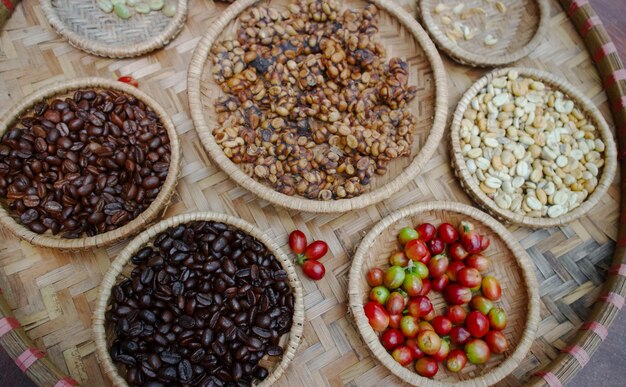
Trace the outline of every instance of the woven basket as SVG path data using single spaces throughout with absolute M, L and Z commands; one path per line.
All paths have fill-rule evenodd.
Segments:
M 109 346 L 113 337 L 107 337 L 108 330 L 105 321 L 105 313 L 109 304 L 112 287 L 123 280 L 133 266 L 130 260 L 134 253 L 150 242 L 158 234 L 171 227 L 195 221 L 213 221 L 225 223 L 245 232 L 262 242 L 272 253 L 281 264 L 287 273 L 290 284 L 294 291 L 295 300 L 292 325 L 288 341 L 284 347 L 284 354 L 280 363 L 276 363 L 267 378 L 258 385 L 263 386 L 270 386 L 279 379 L 295 355 L 302 337 L 305 316 L 302 286 L 295 271 L 293 262 L 285 255 L 276 242 L 255 226 L 243 220 L 229 215 L 205 212 L 207 213 L 193 213 L 179 215 L 159 222 L 133 239 L 112 263 L 101 284 L 96 307 L 93 318 L 93 329 L 97 355 L 102 369 L 115 386 L 128 386 L 124 378 L 119 375 L 117 367 L 113 363 L 109 353 Z
M 526 216 L 501 208 L 481 190 L 475 178 L 471 176 L 466 167 L 465 159 L 461 151 L 459 134 L 461 121 L 466 110 L 474 97 L 494 79 L 506 75 L 512 68 L 506 68 L 493 71 L 477 81 L 462 97 L 453 116 L 450 133 L 451 161 L 462 186 L 467 193 L 490 214 L 502 221 L 536 228 L 557 226 L 569 223 L 587 213 L 602 197 L 607 191 L 615 176 L 617 165 L 617 152 L 612 133 L 602 115 L 590 99 L 567 82 L 549 73 L 535 69 L 515 68 L 520 76 L 542 81 L 547 85 L 559 90 L 571 98 L 587 117 L 593 122 L 606 146 L 605 153 L 605 162 L 596 190 L 578 207 L 572 211 L 555 218 L 544 217 L 540 218 Z
M 23 114 L 29 114 L 31 109 L 37 102 L 51 98 L 69 95 L 72 91 L 85 88 L 104 89 L 114 89 L 134 96 L 144 102 L 158 115 L 166 130 L 170 140 L 171 154 L 171 161 L 167 177 L 158 195 L 146 210 L 137 217 L 125 225 L 115 230 L 93 236 L 76 239 L 67 239 L 47 233 L 43 234 L 37 234 L 20 224 L 4 206 L 0 205 L 0 223 L 16 236 L 37 246 L 73 250 L 105 246 L 121 240 L 137 233 L 165 209 L 175 189 L 180 168 L 181 154 L 179 140 L 173 123 L 168 115 L 158 103 L 146 94 L 135 88 L 124 83 L 100 78 L 83 78 L 50 85 L 41 89 L 25 98 L 3 114 L 0 120 L 0 136 L 14 125 L 17 119 Z
M 259 196 L 275 204 L 293 209 L 310 212 L 343 212 L 365 207 L 387 198 L 400 189 L 419 174 L 434 153 L 443 135 L 447 112 L 447 89 L 445 72 L 437 50 L 418 23 L 400 7 L 392 1 L 376 0 L 372 1 L 381 11 L 379 18 L 381 42 L 388 50 L 388 57 L 397 56 L 406 58 L 409 65 L 410 84 L 419 85 L 418 94 L 410 105 L 417 118 L 416 130 L 411 155 L 389 163 L 388 171 L 385 176 L 377 176 L 368 187 L 369 191 L 355 198 L 326 201 L 309 199 L 299 196 L 287 196 L 248 176 L 240 167 L 225 156 L 221 147 L 216 142 L 211 130 L 217 126 L 214 102 L 221 93 L 219 86 L 212 79 L 212 64 L 208 59 L 213 42 L 233 33 L 237 26 L 235 19 L 245 10 L 256 2 L 252 0 L 240 0 L 225 10 L 220 19 L 209 28 L 195 50 L 189 70 L 188 81 L 189 102 L 193 121 L 203 145 L 217 165 L 242 186 Z M 345 8 L 362 8 L 367 4 L 360 0 L 343 1 Z M 272 7 L 284 9 L 289 0 L 271 2 Z
M 354 256 L 349 277 L 349 295 L 350 309 L 362 338 L 377 359 L 382 363 L 394 374 L 409 384 L 423 386 L 485 386 L 494 384 L 512 372 L 526 355 L 534 339 L 539 322 L 539 298 L 538 287 L 534 274 L 534 268 L 530 258 L 511 233 L 493 218 L 472 207 L 463 204 L 450 202 L 428 202 L 403 208 L 385 217 L 371 229 L 361 242 Z M 502 298 L 496 303 L 505 309 L 508 317 L 508 326 L 503 330 L 511 349 L 502 355 L 493 355 L 485 366 L 479 367 L 470 363 L 458 374 L 450 373 L 443 366 L 433 380 L 419 376 L 413 369 L 403 367 L 395 361 L 382 345 L 376 332 L 372 329 L 364 312 L 363 305 L 367 301 L 370 288 L 366 280 L 366 274 L 372 267 L 387 268 L 389 256 L 400 248 L 397 238 L 398 233 L 402 227 L 414 227 L 428 221 L 436 226 L 446 221 L 457 226 L 461 220 L 469 220 L 475 225 L 478 233 L 489 237 L 492 242 L 484 254 L 492 261 L 485 274 L 492 275 L 499 279 L 503 290 Z M 447 305 L 440 293 L 432 291 L 429 294 L 437 315 L 441 315 Z
M 95 0 L 41 0 L 41 6 L 49 22 L 58 33 L 66 38 L 71 45 L 88 53 L 100 56 L 115 58 L 123 58 L 139 56 L 163 47 L 176 37 L 183 27 L 187 16 L 188 0 L 178 0 L 176 14 L 171 18 L 155 11 L 142 15 L 135 13 L 131 18 L 124 20 L 118 17 L 113 13 L 108 14 L 99 9 Z
M 477 67 L 501 66 L 515 62 L 531 53 L 539 44 L 543 35 L 547 29 L 550 14 L 548 0 L 500 0 L 507 7 L 504 14 L 495 8 L 496 1 L 472 0 L 463 2 L 465 11 L 474 8 L 481 8 L 486 12 L 486 16 L 476 16 L 460 21 L 465 25 L 472 28 L 477 28 L 479 32 L 470 40 L 458 39 L 456 43 L 446 35 L 448 26 L 443 25 L 439 16 L 434 11 L 436 6 L 441 3 L 446 4 L 451 8 L 462 2 L 447 0 L 419 0 L 419 13 L 425 27 L 438 47 L 459 63 Z M 487 34 L 492 34 L 498 38 L 496 45 L 488 46 L 484 44 L 484 39 Z

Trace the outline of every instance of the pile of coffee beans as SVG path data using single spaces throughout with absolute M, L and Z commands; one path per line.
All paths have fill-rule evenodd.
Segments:
M 158 195 L 168 173 L 170 161 L 170 142 L 166 131 L 156 113 L 135 97 L 113 90 L 80 90 L 73 93 L 73 98 L 56 99 L 36 104 L 33 110 L 22 117 L 17 124 L 0 138 L 0 198 L 6 199 L 8 206 L 17 216 L 19 221 L 33 232 L 41 234 L 50 231 L 65 238 L 76 238 L 104 233 L 123 226 L 144 211 Z
M 115 362 L 126 366 L 125 378 L 130 384 L 150 386 L 181 385 L 206 386 L 249 386 L 255 380 L 264 380 L 269 371 L 258 363 L 265 356 L 279 356 L 284 353 L 279 340 L 291 327 L 295 299 L 285 271 L 279 262 L 262 243 L 242 231 L 217 222 L 194 222 L 171 228 L 156 236 L 152 243 L 138 251 L 131 259 L 134 266 L 131 276 L 112 288 L 111 306 L 106 315 L 106 321 L 114 327 L 115 337 L 109 353 Z

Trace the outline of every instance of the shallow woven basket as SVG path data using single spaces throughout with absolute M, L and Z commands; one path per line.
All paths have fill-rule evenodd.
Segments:
M 472 0 L 462 2 L 455 0 L 419 0 L 419 13 L 426 29 L 439 48 L 448 54 L 454 60 L 463 64 L 479 67 L 501 66 L 515 62 L 531 53 L 539 44 L 543 35 L 547 31 L 550 12 L 547 0 L 500 0 L 506 7 L 505 13 L 500 13 L 495 7 L 496 1 Z M 446 27 L 442 23 L 439 16 L 433 11 L 439 3 L 447 4 L 451 8 L 458 4 L 463 3 L 465 12 L 471 8 L 482 8 L 487 12 L 487 16 L 474 16 L 461 22 L 469 27 L 478 28 L 478 33 L 470 40 L 459 39 L 456 43 L 446 35 Z M 484 39 L 487 34 L 492 34 L 498 38 L 498 42 L 492 46 L 484 45 Z
M 123 58 L 139 56 L 163 47 L 176 37 L 183 27 L 187 16 L 188 0 L 177 0 L 177 13 L 171 18 L 164 15 L 159 11 L 153 11 L 148 14 L 141 15 L 134 12 L 132 17 L 126 20 L 121 19 L 113 13 L 108 14 L 99 9 L 95 0 L 41 0 L 41 6 L 51 26 L 73 46 L 88 53 L 100 56 L 115 58 Z
M 207 212 L 197 212 L 195 213 L 178 215 L 160 222 L 140 234 L 128 244 L 111 265 L 100 286 L 99 294 L 93 318 L 93 330 L 99 364 L 103 371 L 116 386 L 128 386 L 127 382 L 120 375 L 109 354 L 109 346 L 113 338 L 106 335 L 113 330 L 108 330 L 105 321 L 105 313 L 109 304 L 112 287 L 123 280 L 130 272 L 134 266 L 130 260 L 137 251 L 153 240 L 155 236 L 169 228 L 182 224 L 197 221 L 210 221 L 221 222 L 234 227 L 254 237 L 266 246 L 274 255 L 288 274 L 289 283 L 294 291 L 295 300 L 292 324 L 287 344 L 283 345 L 284 351 L 281 361 L 274 364 L 274 368 L 265 380 L 258 384 L 262 386 L 270 386 L 279 379 L 295 355 L 302 337 L 305 316 L 302 286 L 295 271 L 293 262 L 285 255 L 276 242 L 265 234 L 257 227 L 239 218 L 224 214 Z
M 138 89 L 125 83 L 101 78 L 82 78 L 58 83 L 47 86 L 28 96 L 0 116 L 0 137 L 17 122 L 18 118 L 23 114 L 32 114 L 32 108 L 36 103 L 46 99 L 69 96 L 76 90 L 88 88 L 99 89 L 114 89 L 136 97 L 142 101 L 157 114 L 167 132 L 170 141 L 171 153 L 171 160 L 167 177 L 158 195 L 146 210 L 137 217 L 125 225 L 117 229 L 90 237 L 74 239 L 66 239 L 48 232 L 44 234 L 36 234 L 18 222 L 6 208 L 3 202 L 0 206 L 0 223 L 16 236 L 37 246 L 70 250 L 100 247 L 114 243 L 137 233 L 164 210 L 174 192 L 180 170 L 181 153 L 179 141 L 174 125 L 169 116 L 161 106 L 153 99 Z
M 418 86 L 417 95 L 410 105 L 417 119 L 411 156 L 390 161 L 387 174 L 373 179 L 365 193 L 355 198 L 325 201 L 308 199 L 301 196 L 290 196 L 277 192 L 271 187 L 255 180 L 242 171 L 240 167 L 225 156 L 221 147 L 216 142 L 211 130 L 218 126 L 213 102 L 223 93 L 212 77 L 212 62 L 209 57 L 211 48 L 214 42 L 233 35 L 238 24 L 235 19 L 251 5 L 256 4 L 255 0 L 239 0 L 224 11 L 222 15 L 207 31 L 195 50 L 189 70 L 188 81 L 189 104 L 194 125 L 205 148 L 217 165 L 242 186 L 259 196 L 275 204 L 297 210 L 312 212 L 342 212 L 365 207 L 385 199 L 399 190 L 419 174 L 434 153 L 443 135 L 447 116 L 447 87 L 445 71 L 438 52 L 426 33 L 412 16 L 392 1 L 378 0 L 371 1 L 380 9 L 379 20 L 381 42 L 388 50 L 387 59 L 395 56 L 407 59 L 409 67 L 409 84 Z M 367 3 L 360 0 L 343 1 L 343 8 L 362 9 Z M 291 0 L 271 1 L 271 6 L 284 10 Z
M 513 68 L 523 77 L 527 77 L 541 81 L 552 88 L 560 90 L 575 102 L 575 106 L 579 108 L 587 118 L 593 122 L 605 144 L 605 164 L 602 169 L 597 188 L 581 205 L 570 212 L 555 218 L 544 217 L 540 218 L 526 216 L 501 208 L 481 190 L 475 178 L 471 176 L 466 167 L 465 158 L 461 153 L 459 133 L 461 121 L 465 112 L 472 100 L 492 79 L 507 75 L 512 68 L 505 68 L 496 70 L 479 79 L 462 97 L 453 116 L 450 133 L 451 160 L 455 173 L 466 193 L 489 213 L 500 220 L 509 223 L 514 223 L 534 228 L 559 226 L 571 222 L 587 213 L 602 197 L 607 191 L 615 176 L 617 165 L 617 151 L 613 136 L 607 124 L 602 115 L 590 99 L 567 82 L 549 73 L 535 69 L 521 68 Z
M 539 322 L 540 303 L 537 283 L 530 258 L 511 233 L 493 218 L 474 208 L 463 204 L 451 202 L 427 202 L 406 207 L 387 216 L 374 226 L 363 239 L 354 256 L 349 277 L 349 295 L 350 309 L 361 336 L 375 357 L 394 374 L 406 382 L 421 386 L 485 386 L 494 384 L 512 372 L 525 357 L 533 342 Z M 491 244 L 484 254 L 491 260 L 490 266 L 484 274 L 493 275 L 500 280 L 503 291 L 502 298 L 495 304 L 504 308 L 508 317 L 508 326 L 502 331 L 509 342 L 510 350 L 502 355 L 493 355 L 485 366 L 477 366 L 470 363 L 458 374 L 450 373 L 442 365 L 434 380 L 419 376 L 411 366 L 403 367 L 393 359 L 380 342 L 379 337 L 369 324 L 363 308 L 367 301 L 370 288 L 366 280 L 366 273 L 373 267 L 387 268 L 389 256 L 401 248 L 396 238 L 402 227 L 414 227 L 428 221 L 436 226 L 447 221 L 456 226 L 463 220 L 468 220 L 474 224 L 478 233 L 490 237 Z M 437 315 L 441 314 L 447 305 L 440 293 L 431 290 L 429 294 Z

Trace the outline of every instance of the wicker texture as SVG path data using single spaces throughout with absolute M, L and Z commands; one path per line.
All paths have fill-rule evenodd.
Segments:
M 66 239 L 50 233 L 37 234 L 20 224 L 4 206 L 0 206 L 0 223 L 16 236 L 37 246 L 72 250 L 106 246 L 138 233 L 142 228 L 165 210 L 175 189 L 178 179 L 180 168 L 181 153 L 179 141 L 173 122 L 160 105 L 153 99 L 136 88 L 124 83 L 101 78 L 82 78 L 58 83 L 43 88 L 25 98 L 0 116 L 0 136 L 10 129 L 23 114 L 32 114 L 31 108 L 38 102 L 50 98 L 69 95 L 78 89 L 92 88 L 97 89 L 112 89 L 121 91 L 134 96 L 146 103 L 158 116 L 168 134 L 171 150 L 171 161 L 167 177 L 159 193 L 147 209 L 134 219 L 118 229 L 90 237 L 86 237 L 75 239 Z
M 458 104 L 451 123 L 450 134 L 451 159 L 455 173 L 466 192 L 491 215 L 507 223 L 513 223 L 529 227 L 551 227 L 563 225 L 581 217 L 595 206 L 606 193 L 615 176 L 617 165 L 617 151 L 613 135 L 599 110 L 595 106 L 583 93 L 561 78 L 540 70 L 525 68 L 506 68 L 493 71 L 474 83 L 463 96 Z M 572 211 L 555 218 L 544 217 L 540 218 L 526 216 L 501 208 L 480 189 L 477 179 L 467 171 L 465 158 L 462 153 L 459 134 L 461 121 L 473 98 L 495 78 L 506 76 L 511 69 L 515 69 L 521 76 L 541 81 L 553 89 L 561 91 L 574 101 L 576 105 L 597 129 L 606 147 L 604 155 L 605 164 L 601 171 L 601 175 L 596 190 L 578 207 Z
M 371 229 L 360 244 L 354 256 L 349 276 L 349 305 L 358 329 L 374 356 L 386 366 L 391 372 L 407 382 L 417 386 L 477 386 L 494 384 L 512 372 L 525 357 L 534 339 L 539 321 L 539 292 L 530 257 L 515 240 L 514 236 L 493 218 L 467 205 L 451 202 L 428 202 L 405 207 L 385 217 Z M 400 247 L 397 241 L 398 232 L 404 227 L 414 227 L 426 221 L 436 225 L 446 222 L 457 226 L 461 220 L 467 220 L 475 224 L 477 233 L 489 236 L 491 243 L 485 255 L 491 260 L 491 266 L 484 274 L 494 276 L 499 279 L 503 290 L 502 298 L 496 304 L 506 309 L 509 323 L 503 332 L 511 348 L 504 355 L 493 355 L 486 365 L 479 367 L 469 363 L 459 374 L 447 372 L 443 367 L 433 380 L 419 376 L 414 370 L 400 366 L 383 347 L 378 336 L 370 326 L 363 309 L 364 303 L 368 301 L 369 287 L 366 280 L 366 273 L 373 267 L 388 267 L 388 257 Z M 443 313 L 447 304 L 439 293 L 431 292 L 429 296 L 438 315 Z
M 463 2 L 465 12 L 472 8 L 480 8 L 487 12 L 485 16 L 475 16 L 460 21 L 466 26 L 477 29 L 477 33 L 472 40 L 459 39 L 455 42 L 446 35 L 446 31 L 451 27 L 443 25 L 439 16 L 435 12 L 435 7 L 439 4 L 449 5 L 450 9 L 461 2 L 454 0 L 420 0 L 419 13 L 425 27 L 437 46 L 457 62 L 478 67 L 502 66 L 515 62 L 531 53 L 539 44 L 548 27 L 549 13 L 548 0 L 502 0 L 501 3 L 505 5 L 506 9 L 504 13 L 495 8 L 496 1 L 472 0 Z M 498 42 L 492 46 L 484 45 L 484 37 L 489 34 L 497 38 Z M 458 20 L 459 16 L 455 16 L 452 20 Z
M 338 214 L 313 214 L 276 207 L 241 187 L 210 159 L 195 132 L 188 107 L 186 78 L 193 51 L 209 25 L 213 25 L 228 5 L 204 0 L 189 0 L 190 16 L 180 36 L 164 49 L 149 56 L 118 61 L 90 56 L 67 45 L 46 22 L 38 1 L 23 1 L 5 26 L 0 47 L 0 103 L 9 106 L 26 94 L 59 80 L 95 75 L 108 78 L 131 75 L 139 80 L 141 89 L 158 101 L 175 123 L 184 155 L 179 183 L 165 216 L 195 211 L 214 211 L 238 216 L 262 229 L 287 251 L 287 233 L 300 227 L 311 239 L 326 239 L 331 247 L 328 255 L 321 260 L 327 266 L 325 279 L 315 282 L 303 278 L 306 319 L 302 341 L 295 359 L 275 386 L 387 386 L 404 384 L 370 353 L 347 314 L 348 273 L 354 249 L 369 229 L 387 214 L 412 203 L 435 200 L 472 203 L 452 173 L 446 137 L 419 175 L 388 199 L 366 209 Z M 563 227 L 533 230 L 515 226 L 507 227 L 533 260 L 540 291 L 540 322 L 536 340 L 520 366 L 499 384 L 520 385 L 529 381 L 545 384 L 544 378 L 531 376 L 542 369 L 565 383 L 582 367 L 574 355 L 559 352 L 574 343 L 592 355 L 604 336 L 597 335 L 617 317 L 618 307 L 596 299 L 610 291 L 626 296 L 623 275 L 606 273 L 612 264 L 625 263 L 626 233 L 618 234 L 620 189 L 617 179 L 590 213 Z M 0 284 L 9 307 L 0 313 L 13 313 L 22 324 L 24 333 L 18 328 L 0 337 L 0 341 L 16 359 L 27 346 L 36 346 L 48 354 L 28 368 L 27 374 L 43 386 L 54 386 L 59 379 L 49 370 L 50 363 L 85 386 L 110 385 L 98 364 L 92 335 L 91 320 L 102 277 L 126 243 L 78 252 L 34 248 L 0 227 Z M 567 14 L 571 1 L 563 0 L 565 9 L 555 0 L 550 0 L 550 32 L 534 52 L 520 61 L 519 66 L 539 68 L 565 78 L 593 101 L 613 129 L 608 95 L 615 102 L 626 93 L 625 81 L 608 83 L 609 75 L 622 67 L 615 53 L 598 56 L 599 74 L 591 58 L 608 40 L 600 23 L 583 30 L 591 8 L 587 5 L 571 13 L 576 29 Z M 485 72 L 458 65 L 444 56 L 445 68 L 449 77 L 449 104 L 455 107 L 464 92 Z M 410 17 L 416 13 L 416 1 L 396 0 Z M 616 109 L 616 127 L 626 128 L 624 109 Z M 586 319 L 602 324 L 579 331 Z M 23 341 L 27 334 L 35 344 Z M 586 31 L 584 41 L 577 31 Z M 588 53 L 584 42 L 592 45 Z
M 339 212 L 362 208 L 388 198 L 417 176 L 433 155 L 443 135 L 447 112 L 447 99 L 446 78 L 441 60 L 434 46 L 424 31 L 414 19 L 392 1 L 371 1 L 381 9 L 379 20 L 381 42 L 388 50 L 387 59 L 396 56 L 406 59 L 409 66 L 409 84 L 418 86 L 417 96 L 409 105 L 417 119 L 411 155 L 397 159 L 389 163 L 387 174 L 382 177 L 376 176 L 367 188 L 367 192 L 355 198 L 326 201 L 309 199 L 299 196 L 287 196 L 248 176 L 240 167 L 225 156 L 221 147 L 216 142 L 211 130 L 217 126 L 214 102 L 222 93 L 219 87 L 213 80 L 211 61 L 208 56 L 214 42 L 224 37 L 233 36 L 237 26 L 233 21 L 248 7 L 255 4 L 255 0 L 244 0 L 234 3 L 208 30 L 196 48 L 190 67 L 188 80 L 190 108 L 195 127 L 204 146 L 212 158 L 225 172 L 246 189 L 275 204 L 298 210 L 313 212 Z M 362 8 L 367 4 L 363 1 L 342 1 L 343 8 Z M 281 9 L 291 2 L 287 0 L 272 1 L 270 6 Z
M 278 380 L 294 357 L 302 336 L 304 321 L 303 289 L 294 268 L 294 264 L 282 251 L 276 243 L 255 226 L 238 218 L 224 214 L 212 213 L 190 213 L 176 216 L 160 222 L 151 227 L 133 239 L 112 263 L 102 282 L 93 319 L 93 328 L 97 354 L 104 372 L 112 381 L 115 386 L 129 386 L 119 374 L 116 367 L 113 363 L 108 350 L 111 343 L 111 337 L 105 337 L 112 332 L 106 328 L 105 315 L 111 294 L 112 287 L 126 278 L 133 265 L 129 261 L 137 251 L 153 240 L 155 236 L 171 227 L 195 221 L 213 221 L 225 223 L 247 233 L 263 243 L 282 265 L 288 275 L 289 283 L 294 292 L 295 299 L 292 325 L 281 361 L 275 365 L 274 369 L 270 369 L 270 374 L 259 386 L 270 386 Z
M 177 12 L 172 18 L 166 16 L 161 12 L 152 12 L 142 15 L 135 12 L 131 18 L 126 20 L 119 18 L 113 13 L 108 14 L 99 9 L 96 2 L 91 0 L 41 0 L 41 6 L 49 22 L 59 34 L 67 38 L 70 44 L 86 52 L 96 55 L 114 58 L 122 58 L 138 56 L 160 48 L 167 44 L 176 37 L 183 27 L 187 16 L 187 8 L 188 0 L 177 0 Z

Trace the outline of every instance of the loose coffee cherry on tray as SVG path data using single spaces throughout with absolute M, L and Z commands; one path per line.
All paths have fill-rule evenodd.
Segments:
M 170 159 L 170 144 L 168 135 L 157 114 L 135 97 L 118 91 L 83 89 L 74 92 L 73 97 L 52 99 L 35 104 L 33 111 L 25 115 L 0 138 L 0 197 L 7 200 L 8 208 L 16 216 L 18 221 L 35 233 L 42 234 L 48 231 L 66 238 L 77 238 L 105 233 L 123 226 L 146 210 L 159 193 L 169 171 Z
M 106 321 L 114 327 L 115 336 L 110 352 L 112 359 L 126 368 L 125 378 L 130 384 L 158 383 L 176 385 L 224 385 L 231 382 L 247 386 L 256 379 L 265 379 L 270 372 L 258 363 L 265 356 L 275 357 L 284 354 L 279 339 L 291 329 L 295 298 L 285 271 L 279 262 L 263 244 L 249 235 L 222 223 L 201 221 L 176 226 L 158 235 L 131 258 L 134 267 L 129 277 L 112 288 L 111 306 L 106 315 Z
M 296 262 L 302 266 L 303 273 L 313 280 L 319 280 L 325 276 L 325 267 L 321 262 L 317 262 L 328 252 L 328 246 L 325 241 L 316 240 L 307 245 L 307 239 L 303 232 L 299 230 L 294 230 L 289 237 L 289 245 L 292 252 L 296 254 Z

